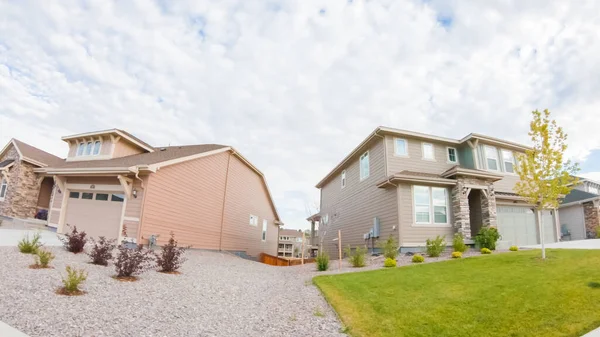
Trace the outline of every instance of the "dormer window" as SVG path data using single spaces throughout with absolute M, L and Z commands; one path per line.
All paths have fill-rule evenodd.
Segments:
M 94 144 L 93 153 L 91 154 L 96 155 L 98 155 L 100 152 L 101 147 L 101 143 L 100 141 L 96 141 Z
M 92 151 L 92 142 L 88 142 L 86 146 L 85 153 L 85 155 L 91 155 Z
M 79 143 L 77 148 L 76 155 L 77 156 L 94 156 L 99 155 L 101 150 L 102 144 L 102 142 L 98 140 L 98 141 L 91 142 L 93 141 Z
M 85 143 L 79 143 L 77 150 L 77 151 L 76 155 L 79 156 L 83 155 L 85 150 Z

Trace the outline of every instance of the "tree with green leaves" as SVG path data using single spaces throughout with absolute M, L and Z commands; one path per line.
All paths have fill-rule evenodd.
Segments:
M 546 259 L 541 212 L 545 210 L 556 210 L 560 204 L 560 199 L 567 195 L 578 182 L 574 176 L 579 170 L 578 165 L 568 160 L 564 162 L 564 154 L 567 148 L 567 135 L 557 123 L 550 118 L 550 113 L 547 109 L 542 112 L 536 110 L 532 112 L 533 119 L 530 123 L 529 135 L 532 143 L 531 149 L 527 150 L 524 155 L 519 156 L 515 170 L 521 180 L 515 186 L 514 190 L 529 203 L 535 205 L 538 226 L 540 233 L 540 238 L 542 249 L 542 258 Z

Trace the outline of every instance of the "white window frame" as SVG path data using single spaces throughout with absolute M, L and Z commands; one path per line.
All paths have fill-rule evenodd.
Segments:
M 342 189 L 346 187 L 346 181 L 347 183 L 346 176 L 346 170 L 343 170 L 341 174 L 341 187 Z
M 500 151 L 502 159 L 502 165 L 503 171 L 507 174 L 516 174 L 514 171 L 516 165 L 515 160 L 514 152 L 510 150 L 502 149 Z M 513 172 L 509 172 L 506 168 L 506 164 L 507 162 L 511 163 L 513 168 Z M 509 153 L 510 157 L 509 158 L 505 158 L 505 153 Z
M 455 164 L 459 164 L 458 153 L 457 149 L 454 147 L 446 147 L 447 162 L 450 163 Z M 450 158 L 450 151 L 451 149 L 454 150 L 455 157 L 455 161 L 452 161 Z
M 425 160 L 432 161 L 436 161 L 435 156 L 435 148 L 434 144 L 425 142 L 422 142 L 422 159 Z M 427 146 L 431 146 L 431 150 L 432 158 L 429 158 L 425 156 L 425 147 Z
M 394 155 L 398 157 L 409 157 L 408 145 L 408 141 L 406 139 L 402 138 L 394 138 Z M 405 153 L 403 154 L 398 153 L 398 141 L 404 141 L 404 147 Z
M 257 227 L 258 225 L 258 216 L 253 215 L 251 214 L 249 218 L 249 224 L 252 226 Z
M 101 152 L 102 146 L 102 142 L 98 140 L 93 143 L 92 151 L 92 155 L 95 156 L 99 155 Z M 96 152 L 96 145 L 98 145 L 97 150 Z
M 79 142 L 76 151 L 76 156 L 83 156 L 85 152 L 86 143 L 85 142 L 81 142 L 80 144 Z
M 6 179 L 4 178 L 3 177 L 0 181 L 0 201 L 6 200 L 5 199 L 8 188 L 8 183 Z
M 267 219 L 263 219 L 262 230 L 261 237 L 261 241 L 266 242 L 267 236 L 267 231 L 268 223 Z
M 500 160 L 498 150 L 496 147 L 488 145 L 483 145 L 483 155 L 485 167 L 488 171 L 500 172 L 501 170 Z M 488 159 L 492 159 L 496 160 L 496 165 L 497 169 L 496 170 L 492 169 L 489 168 L 488 163 Z M 495 153 L 495 158 L 488 158 L 487 151 L 488 148 L 493 149 L 493 153 Z
M 369 151 L 367 151 L 360 156 L 359 161 L 360 181 L 362 181 L 366 179 L 370 176 L 370 164 Z M 367 163 L 366 168 L 366 172 L 363 171 L 363 159 L 366 158 Z
M 450 194 L 447 188 L 441 187 L 429 186 L 417 185 L 413 185 L 412 189 L 413 221 L 415 223 L 411 226 L 416 227 L 452 227 L 450 212 L 450 203 L 449 196 Z M 415 187 L 421 187 L 429 189 L 429 222 L 417 222 L 416 215 Z M 433 189 L 441 189 L 445 191 L 445 197 L 446 217 L 446 223 L 439 223 L 435 222 L 435 206 L 433 198 Z
M 87 156 L 91 156 L 93 149 L 93 142 L 90 141 L 86 143 L 86 145 L 84 155 Z

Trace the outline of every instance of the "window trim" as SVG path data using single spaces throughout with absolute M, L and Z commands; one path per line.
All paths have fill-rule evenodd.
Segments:
M 499 165 L 500 161 L 500 157 L 498 152 L 498 148 L 494 146 L 484 144 L 483 147 L 483 155 L 485 167 L 486 170 L 494 172 L 501 172 L 501 166 Z M 486 148 L 490 148 L 493 149 L 496 154 L 496 158 L 488 158 L 491 159 L 495 159 L 497 168 L 496 170 L 492 169 L 489 168 L 488 163 L 488 159 L 487 155 Z
M 341 173 L 341 187 L 342 189 L 345 188 L 347 183 L 346 170 L 343 170 Z
M 448 163 L 455 164 L 459 164 L 459 161 L 457 148 L 453 147 L 446 147 L 447 161 Z M 452 149 L 453 149 L 455 154 L 455 161 L 451 161 L 450 159 L 450 155 L 449 150 Z
M 408 141 L 404 138 L 395 137 L 394 140 L 394 156 L 398 157 L 402 157 L 406 158 L 409 157 Z M 405 154 L 398 154 L 398 150 L 397 143 L 398 140 L 403 140 L 405 144 Z
M 261 240 L 262 242 L 266 242 L 267 240 L 267 233 L 268 223 L 267 219 L 263 219 L 261 235 Z
M 422 142 L 422 160 L 432 161 L 436 161 L 435 156 L 435 147 L 433 143 Z M 432 154 L 433 158 L 426 158 L 425 155 L 425 147 L 426 145 L 430 145 L 432 150 Z
M 85 142 L 80 142 L 77 147 L 75 156 L 83 156 L 85 152 L 85 148 L 86 144 Z
M 500 149 L 500 153 L 502 158 L 502 168 L 504 173 L 510 175 L 516 175 L 515 169 L 516 163 L 515 155 L 513 151 L 505 149 Z M 510 161 L 507 162 L 510 162 L 513 166 L 513 172 L 509 172 L 506 168 L 506 164 L 507 160 L 505 160 L 504 153 L 508 151 L 511 155 Z
M 96 156 L 100 155 L 102 149 L 102 145 L 103 145 L 101 141 L 98 140 L 93 143 L 92 152 L 91 156 Z M 96 146 L 98 143 L 98 150 L 96 153 Z
M 452 221 L 450 211 L 450 194 L 447 188 L 436 186 L 416 185 L 411 186 L 412 207 L 413 216 L 412 214 L 413 223 L 410 227 L 436 227 L 443 228 L 452 227 Z M 425 187 L 429 189 L 429 215 L 430 221 L 427 223 L 421 222 L 417 222 L 416 217 L 415 189 L 416 187 Z M 446 198 L 445 202 L 447 223 L 435 223 L 435 206 L 433 203 L 433 188 L 444 189 Z
M 8 189 L 8 183 L 7 179 L 3 177 L 4 178 L 0 179 L 0 201 L 4 201 L 6 197 Z M 2 196 L 2 189 L 4 187 L 4 193 Z
M 359 158 L 359 169 L 360 181 L 362 181 L 370 177 L 370 156 L 369 151 L 364 152 Z M 367 159 L 367 172 L 366 176 L 363 176 L 363 168 L 362 163 L 363 157 L 366 157 Z

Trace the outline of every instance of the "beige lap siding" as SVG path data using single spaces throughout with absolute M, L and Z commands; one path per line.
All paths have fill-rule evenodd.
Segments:
M 144 152 L 143 150 L 136 146 L 122 139 L 120 141 L 115 144 L 114 152 L 112 157 L 115 158 L 123 157 L 138 154 Z
M 210 249 L 219 249 L 220 230 L 223 200 L 228 153 L 223 153 L 161 168 L 149 177 L 144 200 L 141 230 L 139 243 L 147 244 L 148 237 L 153 234 L 159 234 L 158 243 L 164 243 L 169 239 L 170 231 L 174 232 L 179 243 L 183 245 L 191 245 L 195 248 Z
M 51 198 L 50 203 L 48 222 L 49 226 L 55 227 L 58 225 L 60 214 L 60 210 L 62 205 L 63 195 L 64 191 L 59 191 L 58 185 L 55 184 Z

